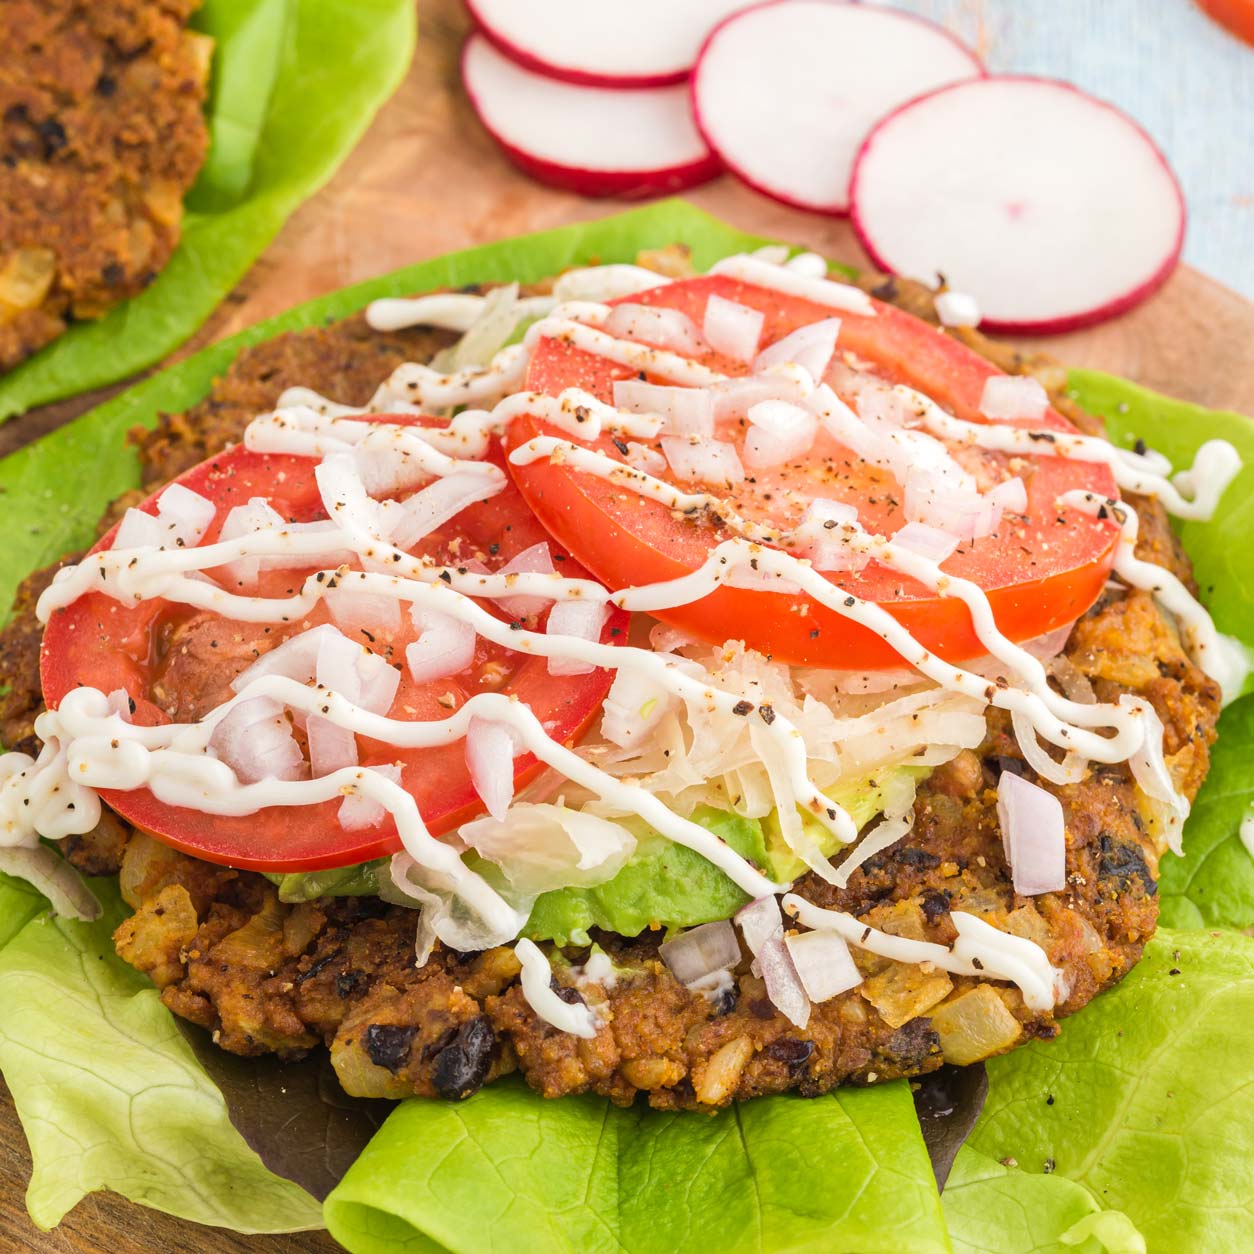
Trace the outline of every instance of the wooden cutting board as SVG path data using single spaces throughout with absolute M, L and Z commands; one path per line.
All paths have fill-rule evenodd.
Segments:
M 458 85 L 457 54 L 468 25 L 459 0 L 420 0 L 420 44 L 410 75 L 334 180 L 301 209 L 185 353 L 295 304 L 348 284 L 446 251 L 610 213 L 619 206 L 547 190 L 527 180 L 504 161 L 477 123 Z M 1153 299 L 1114 323 L 1074 334 L 1031 341 L 1069 363 L 1101 368 L 1198 403 L 1254 414 L 1254 306 L 1215 281 L 1183 267 Z M 87 1199 L 53 1233 L 39 1233 L 29 1222 L 21 1200 L 30 1168 L 26 1144 L 6 1090 L 0 1087 L 0 1248 L 63 1254 L 150 1254 L 157 1250 L 203 1254 L 294 1254 L 338 1249 L 325 1234 L 243 1237 L 169 1219 L 104 1193 Z M 742 228 L 807 245 L 828 256 L 867 265 L 846 221 L 802 213 L 772 203 L 725 177 L 691 193 L 689 199 Z M 83 408 L 81 401 L 29 417 L 5 429 L 8 441 L 30 435 Z

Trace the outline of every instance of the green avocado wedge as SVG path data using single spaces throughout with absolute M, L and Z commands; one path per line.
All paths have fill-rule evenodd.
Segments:
M 1254 796 L 1254 724 L 1245 701 L 1226 711 L 1214 768 L 1187 827 L 1181 873 L 1164 862 L 1163 896 L 1209 930 L 1163 934 L 1128 980 L 1067 1023 L 1058 1042 L 1028 1046 L 991 1064 L 988 1107 L 956 1165 L 941 1208 L 905 1084 L 844 1091 L 825 1099 L 765 1098 L 711 1118 L 634 1108 L 624 1111 L 591 1096 L 549 1103 L 509 1081 L 461 1104 L 403 1102 L 327 1200 L 321 1217 L 346 1248 L 359 1254 L 428 1251 L 656 1251 L 718 1249 L 735 1254 L 781 1254 L 785 1251 L 987 1251 L 991 1254 L 1240 1251 L 1249 1230 L 1254 1123 L 1244 1098 L 1254 1074 L 1244 1037 L 1251 945 L 1232 929 L 1254 926 L 1254 860 L 1241 860 L 1235 825 Z M 33 893 L 0 880 L 0 1062 L 26 1124 L 36 1167 L 29 1202 L 35 1219 L 48 1225 L 91 1188 L 109 1187 L 147 1205 L 246 1231 L 283 1230 L 318 1222 L 318 1212 L 227 1133 L 206 1071 L 172 1046 L 173 1022 L 150 987 L 114 955 L 106 926 L 53 921 Z M 0 580 L 6 599 L 26 572 L 90 539 L 105 502 L 137 481 L 135 463 L 121 443 L 126 428 L 197 402 L 239 349 L 288 328 L 351 312 L 375 296 L 501 278 L 533 279 L 590 259 L 630 261 L 640 248 L 685 241 L 699 266 L 760 242 L 675 201 L 439 259 L 304 306 L 159 374 L 0 465 L 6 528 Z M 1076 372 L 1071 379 L 1082 403 L 1119 417 L 1118 438 L 1142 437 L 1182 462 L 1209 435 L 1247 436 L 1239 417 L 1186 407 L 1110 378 Z M 1254 643 L 1254 535 L 1241 513 L 1248 496 L 1229 494 L 1215 521 L 1182 531 L 1224 628 Z M 202 1160 L 180 1193 L 168 1173 L 192 1138 Z M 1213 873 L 1187 876 L 1197 830 L 1200 850 L 1223 847 Z M 159 1124 L 121 1125 L 119 1092 L 134 1111 L 162 1110 Z

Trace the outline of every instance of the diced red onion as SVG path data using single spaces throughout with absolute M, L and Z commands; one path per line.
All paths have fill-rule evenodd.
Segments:
M 817 384 L 822 380 L 834 353 L 841 324 L 840 318 L 828 318 L 802 327 L 779 340 L 761 352 L 753 362 L 755 375 L 772 366 L 792 361 L 805 368 Z
M 717 352 L 738 361 L 748 362 L 753 359 L 758 347 L 764 322 L 763 312 L 712 294 L 707 300 L 702 329 L 705 340 Z
M 694 356 L 702 354 L 707 347 L 692 319 L 678 310 L 625 302 L 614 307 L 602 328 L 611 336 L 623 338 Z
M 773 896 L 766 896 L 755 900 L 744 907 L 735 915 L 735 922 L 740 928 L 747 947 L 756 958 L 765 944 L 772 940 L 782 940 L 784 933 L 782 916 L 777 898 Z
M 810 1001 L 814 1003 L 822 1003 L 862 983 L 862 977 L 844 940 L 838 934 L 828 931 L 811 931 L 786 937 L 785 943 L 801 983 Z
M 733 444 L 716 441 L 694 442 L 684 437 L 663 437 L 661 441 L 664 453 L 676 477 L 684 481 L 696 481 L 718 486 L 731 487 L 744 482 L 744 471 Z
M 499 821 L 504 819 L 514 795 L 514 761 L 516 746 L 512 731 L 505 724 L 472 717 L 468 727 L 465 743 L 465 757 L 474 787 L 490 815 Z
M 629 441 L 627 445 L 626 461 L 635 469 L 655 477 L 664 473 L 667 468 L 666 458 L 658 451 L 641 443 Z
M 680 983 L 689 986 L 716 972 L 734 968 L 740 961 L 741 953 L 735 930 L 729 921 L 721 920 L 692 928 L 660 946 L 659 956 Z
M 809 1021 L 811 1009 L 810 1000 L 801 981 L 788 948 L 782 939 L 773 939 L 765 942 L 758 954 L 757 958 L 769 1000 L 798 1028 L 804 1028 Z
M 401 503 L 402 516 L 391 526 L 389 539 L 396 547 L 411 550 L 424 538 L 474 504 L 489 499 L 504 489 L 504 480 L 489 480 L 479 474 L 453 473 L 436 480 Z
M 1007 513 L 1025 514 L 1028 507 L 1026 487 L 1022 479 L 1017 476 L 996 485 L 984 494 L 986 498 L 995 502 Z
M 345 796 L 338 810 L 338 820 L 342 829 L 348 831 L 364 830 L 378 826 L 386 816 L 387 810 L 383 805 L 359 792 L 355 792 Z M 401 768 L 396 765 L 383 765 L 368 768 L 398 784 L 401 782 Z
M 903 511 L 909 521 L 923 523 L 956 536 L 963 540 L 974 540 L 995 532 L 1001 519 L 1002 506 L 988 495 L 983 495 L 951 482 L 945 476 L 926 470 L 917 470 L 906 474 Z
M 1048 393 L 1037 379 L 1027 376 L 991 375 L 986 379 L 980 401 L 980 412 L 986 417 L 995 421 L 1014 420 L 1039 420 L 1044 416 L 1049 404 Z
M 613 385 L 613 402 L 616 407 L 628 413 L 641 414 L 655 414 L 665 419 L 663 428 L 668 434 L 707 437 L 714 435 L 714 420 L 713 397 L 706 389 L 658 385 L 635 379 L 615 381 Z
M 356 589 L 349 585 L 327 589 L 324 593 L 324 601 L 332 618 L 340 629 L 357 632 L 364 628 L 374 633 L 396 631 L 400 625 L 400 607 L 396 598 L 383 594 Z
M 415 683 L 424 683 L 446 678 L 464 672 L 473 662 L 476 643 L 476 634 L 472 625 L 450 616 L 429 611 L 421 612 L 415 606 L 410 612 L 415 626 L 420 633 L 419 638 L 406 647 L 406 664 Z
M 1065 818 L 1057 797 L 1012 771 L 1002 771 L 997 790 L 997 811 L 1005 855 L 1010 866 L 1015 893 L 1026 896 L 1062 891 L 1066 882 Z
M 249 784 L 268 778 L 291 780 L 304 778 L 307 773 L 306 764 L 281 705 L 265 696 L 246 700 L 233 707 L 214 729 L 209 742 L 210 749 L 233 770 L 242 783 Z
M 495 572 L 502 575 L 519 574 L 554 574 L 555 570 L 548 542 L 540 542 L 517 554 Z M 495 598 L 495 602 L 512 618 L 521 620 L 540 613 L 552 599 L 530 595 L 511 595 Z
M 550 613 L 546 626 L 546 633 L 550 635 L 565 635 L 592 642 L 599 641 L 602 629 L 609 614 L 608 605 L 584 599 L 556 601 Z M 550 657 L 548 661 L 548 673 L 552 675 L 576 675 L 589 673 L 596 668 L 591 664 L 571 658 Z
M 356 766 L 358 762 L 358 750 L 355 734 L 349 729 L 341 727 L 330 720 L 319 715 L 310 715 L 307 720 L 306 729 L 311 774 L 315 778 L 330 774 L 342 768 Z
M 923 523 L 909 522 L 891 537 L 893 544 L 898 545 L 937 563 L 942 563 L 956 551 L 960 542 L 958 537 Z
M 808 411 L 785 401 L 769 400 L 760 402 L 750 408 L 747 415 L 751 425 L 745 441 L 744 460 L 750 467 L 763 468 L 778 465 L 801 457 L 811 449 L 817 433 L 817 419 Z

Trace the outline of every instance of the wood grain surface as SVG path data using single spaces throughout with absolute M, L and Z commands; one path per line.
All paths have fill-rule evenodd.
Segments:
M 298 211 L 241 285 L 181 355 L 304 300 L 408 263 L 502 237 L 603 215 L 618 207 L 540 188 L 508 166 L 479 127 L 458 87 L 456 56 L 468 25 L 459 0 L 419 0 L 420 36 L 416 60 L 405 83 L 332 182 Z M 1207 276 L 1182 267 L 1155 298 L 1117 321 L 1076 334 L 1030 341 L 1072 364 L 1098 367 L 1202 404 L 1254 414 L 1254 307 Z M 55 1254 L 182 1254 L 319 1254 L 339 1248 L 324 1234 L 244 1237 L 170 1219 L 104 1193 L 84 1200 L 52 1234 L 32 1227 L 21 1200 L 30 1168 L 26 1145 L 7 1090 L 0 1086 L 0 1249 Z M 746 229 L 792 240 L 856 265 L 866 263 L 846 221 L 802 213 L 774 204 L 724 177 L 690 194 L 692 201 Z M 82 400 L 30 415 L 3 429 L 0 451 L 8 451 L 87 407 Z

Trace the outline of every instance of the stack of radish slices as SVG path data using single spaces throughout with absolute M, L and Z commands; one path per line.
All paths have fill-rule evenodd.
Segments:
M 1058 331 L 1087 325 L 1127 309 L 1157 288 L 1174 267 L 1182 247 L 1185 217 L 1181 191 L 1162 154 L 1139 127 L 1116 109 L 1058 81 L 986 74 L 974 53 L 938 26 L 900 11 L 841 0 L 780 0 L 750 5 L 738 0 L 466 0 L 480 30 L 466 42 L 461 72 L 471 101 L 483 124 L 517 165 L 541 181 L 586 195 L 629 197 L 678 192 L 727 171 L 786 205 L 850 217 L 867 251 L 884 270 L 932 280 L 943 274 L 950 287 L 975 299 L 950 302 L 958 320 L 1004 331 Z

